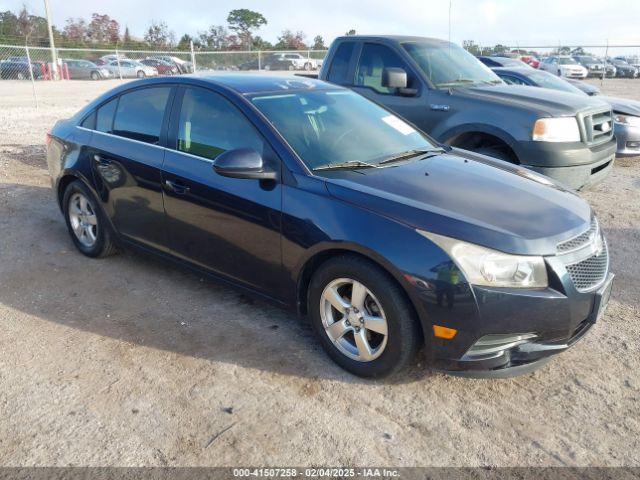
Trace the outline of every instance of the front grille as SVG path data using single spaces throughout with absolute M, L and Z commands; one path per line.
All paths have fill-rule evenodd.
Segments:
M 613 134 L 613 119 L 611 110 L 606 110 L 589 114 L 584 116 L 584 124 L 587 143 L 592 144 L 597 143 L 601 143 L 610 139 Z
M 566 266 L 567 271 L 572 280 L 574 286 L 578 291 L 583 292 L 589 291 L 597 287 L 605 280 L 608 270 L 609 259 L 608 258 L 608 249 L 606 243 L 603 238 L 603 247 L 601 252 L 576 263 Z
M 587 231 L 557 245 L 557 253 L 560 254 L 571 252 L 579 249 L 592 242 L 595 237 L 599 234 L 599 228 L 598 223 L 595 217 L 593 217 L 590 227 Z

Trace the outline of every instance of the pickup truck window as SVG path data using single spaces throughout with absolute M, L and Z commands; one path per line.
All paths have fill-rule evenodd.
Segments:
M 346 42 L 341 44 L 340 44 L 333 58 L 328 75 L 328 81 L 333 83 L 345 85 L 351 83 L 347 77 L 350 60 L 352 55 L 355 43 L 353 42 Z
M 392 156 L 412 157 L 436 147 L 426 136 L 398 117 L 360 95 L 348 90 L 319 90 L 263 95 L 259 94 L 251 98 L 252 103 L 263 113 L 310 169 L 324 168 L 351 162 L 366 163 L 372 166 Z
M 407 73 L 409 86 L 411 86 L 410 71 L 406 65 L 396 53 L 388 47 L 379 44 L 365 43 L 360 58 L 357 69 L 355 85 L 360 86 L 369 87 L 380 93 L 393 93 L 394 89 L 382 86 L 382 73 L 385 68 L 394 67 L 404 69 Z
M 502 83 L 498 76 L 467 51 L 455 44 L 443 43 L 412 42 L 403 44 L 403 47 L 409 54 L 436 88 L 445 88 L 454 86 Z

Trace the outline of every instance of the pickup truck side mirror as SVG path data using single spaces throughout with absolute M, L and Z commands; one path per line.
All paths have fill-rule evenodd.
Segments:
M 418 92 L 418 90 L 413 88 L 407 88 L 408 82 L 407 74 L 404 69 L 395 67 L 388 67 L 383 69 L 382 76 L 382 86 L 387 88 L 396 89 L 396 94 L 404 96 L 415 96 Z
M 220 175 L 232 178 L 244 179 L 273 180 L 277 180 L 277 173 L 264 165 L 263 157 L 255 150 L 248 148 L 241 148 L 227 151 L 221 154 L 214 160 L 213 167 L 214 171 Z

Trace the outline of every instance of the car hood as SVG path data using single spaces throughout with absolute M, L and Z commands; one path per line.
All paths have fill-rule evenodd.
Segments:
M 513 106 L 544 113 L 549 116 L 565 116 L 574 115 L 579 111 L 608 106 L 603 101 L 586 96 L 573 94 L 557 90 L 542 88 L 532 88 L 528 86 L 504 85 L 489 86 L 459 87 L 452 89 L 452 94 L 474 99 L 500 103 L 509 106 Z
M 328 171 L 323 171 L 329 195 L 416 228 L 470 242 L 509 253 L 540 255 L 554 255 L 557 244 L 588 229 L 591 219 L 591 210 L 588 204 L 573 192 L 566 189 L 552 180 L 520 167 L 474 153 L 454 149 L 452 154 L 444 154 L 382 168 Z
M 631 115 L 640 116 L 640 101 L 632 100 L 623 98 L 604 96 L 600 96 L 599 98 L 611 104 L 613 111 L 624 114 Z

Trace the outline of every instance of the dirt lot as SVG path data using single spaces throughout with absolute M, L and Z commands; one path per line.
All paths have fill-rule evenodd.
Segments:
M 75 252 L 50 189 L 43 147 L 46 132 L 58 118 L 69 116 L 89 99 L 116 84 L 107 82 L 39 83 L 40 109 L 33 109 L 29 82 L 0 81 L 0 412 L 0 465 L 328 465 L 439 466 L 640 465 L 640 217 L 640 158 L 619 161 L 609 179 L 583 196 L 595 207 L 609 240 L 617 282 L 607 315 L 584 340 L 537 373 L 510 380 L 468 380 L 436 374 L 419 365 L 392 383 L 363 381 L 346 374 L 328 360 L 315 341 L 309 327 L 290 314 L 160 262 L 127 252 L 104 260 L 90 260 Z M 640 81 L 606 81 L 605 90 L 640 100 Z

